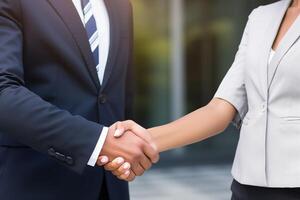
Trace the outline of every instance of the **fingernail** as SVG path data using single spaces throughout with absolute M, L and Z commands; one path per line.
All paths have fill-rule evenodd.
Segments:
M 104 163 L 108 162 L 108 158 L 107 157 L 103 157 L 102 159 L 101 157 L 101 162 Z
M 116 164 L 122 164 L 124 162 L 123 158 L 117 158 L 116 162 L 118 163 Z
M 125 174 L 125 175 L 129 175 L 130 173 L 130 171 L 126 171 Z
M 122 130 L 118 129 L 115 131 L 114 137 L 115 136 L 116 137 L 120 137 L 122 134 Z
M 130 164 L 129 163 L 125 163 L 123 166 L 124 169 L 126 170 L 130 168 Z

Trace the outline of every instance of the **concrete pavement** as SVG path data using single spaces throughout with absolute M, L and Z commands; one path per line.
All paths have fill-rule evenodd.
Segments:
M 227 165 L 211 165 L 209 166 L 181 167 L 175 168 L 154 169 L 149 171 L 142 177 L 137 178 L 134 182 L 130 184 L 131 200 L 230 200 L 231 193 L 230 190 L 230 186 L 232 179 L 230 172 L 231 166 Z

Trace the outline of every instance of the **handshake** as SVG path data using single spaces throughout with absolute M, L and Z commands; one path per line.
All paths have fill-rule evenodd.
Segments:
M 97 163 L 98 166 L 103 166 L 107 171 L 111 171 L 115 176 L 122 180 L 129 181 L 133 181 L 136 176 L 140 176 L 147 170 L 151 168 L 152 164 L 157 163 L 159 159 L 159 153 L 157 147 L 148 131 L 134 122 L 129 120 L 130 121 L 118 122 L 112 125 L 109 129 L 108 134 L 102 149 L 101 154 L 98 158 Z

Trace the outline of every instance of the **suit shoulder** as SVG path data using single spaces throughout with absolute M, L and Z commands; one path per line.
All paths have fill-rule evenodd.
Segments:
M 263 15 L 265 16 L 269 14 L 274 14 L 274 12 L 278 12 L 278 10 L 282 10 L 281 9 L 289 4 L 290 0 L 281 0 L 270 4 L 262 5 L 256 8 L 252 11 L 252 15 L 256 16 L 259 15 Z

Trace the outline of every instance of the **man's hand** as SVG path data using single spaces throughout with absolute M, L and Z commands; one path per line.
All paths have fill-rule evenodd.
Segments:
M 101 155 L 105 155 L 105 157 L 99 157 L 97 164 L 101 166 L 108 161 L 114 161 L 105 165 L 105 169 L 113 172 L 113 174 L 124 180 L 131 181 L 137 176 L 141 176 L 144 172 L 144 171 L 149 169 L 152 165 L 152 163 L 156 163 L 158 161 L 159 157 L 158 153 L 150 137 L 138 137 L 145 129 L 136 125 L 133 121 L 128 121 L 125 124 L 117 123 L 113 125 L 109 128 L 109 132 L 101 152 Z M 127 131 L 129 126 L 134 129 L 131 131 Z M 115 135 L 119 136 L 121 138 L 116 138 Z M 126 132 L 126 134 L 122 134 Z

